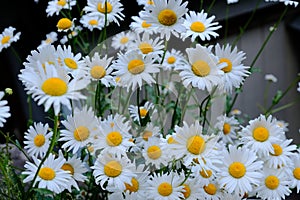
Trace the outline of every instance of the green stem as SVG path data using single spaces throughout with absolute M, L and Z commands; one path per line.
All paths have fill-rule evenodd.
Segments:
M 211 9 L 212 9 L 216 1 L 217 0 L 213 0 L 207 10 L 207 13 L 209 13 Z
M 188 94 L 187 98 L 186 103 L 183 108 L 182 114 L 182 118 L 181 118 L 183 122 L 183 120 L 187 109 L 188 103 L 193 92 L 194 91 L 193 88 L 191 88 Z
M 12 45 L 11 44 L 10 48 L 15 56 L 16 56 L 17 60 L 19 63 L 20 64 L 22 64 L 22 60 L 19 55 L 17 51 L 16 51 Z
M 29 117 L 28 115 L 27 127 L 28 127 L 33 124 L 32 109 L 32 107 L 31 96 L 28 95 L 27 99 L 28 107 Z

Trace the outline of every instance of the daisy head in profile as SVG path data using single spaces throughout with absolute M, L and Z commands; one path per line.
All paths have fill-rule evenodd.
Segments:
M 72 6 L 75 6 L 76 4 L 76 0 L 52 0 L 48 2 L 48 5 L 46 9 L 47 16 L 59 15 L 60 11 L 64 9 L 66 9 L 71 10 Z
M 25 148 L 30 156 L 40 157 L 42 158 L 46 153 L 50 145 L 50 138 L 51 138 L 53 134 L 49 129 L 49 125 L 47 124 L 42 124 L 41 122 L 37 123 L 36 122 L 32 125 L 31 125 L 25 134 L 24 139 L 25 137 L 24 145 L 25 143 Z
M 205 10 L 203 10 L 199 13 L 194 12 L 196 11 L 189 11 L 191 12 L 185 14 L 185 19 L 183 25 L 185 26 L 186 30 L 186 31 L 181 33 L 181 36 L 184 41 L 187 37 L 191 37 L 191 41 L 193 42 L 198 38 L 203 41 L 208 41 L 213 37 L 215 38 L 220 35 L 215 31 L 221 28 L 221 27 L 218 22 L 213 22 L 216 16 L 212 16 L 208 18 L 208 14 L 203 11 Z
M 75 19 L 71 20 L 67 18 L 60 18 L 62 19 L 58 19 L 60 20 L 58 21 L 56 26 L 57 26 L 59 32 L 66 32 L 70 30 L 71 32 L 74 29 L 75 25 L 74 23 Z
M 0 53 L 4 48 L 8 48 L 11 44 L 13 42 L 15 42 L 19 40 L 21 33 L 19 32 L 15 34 L 13 33 L 16 29 L 16 28 L 9 26 L 9 27 L 4 29 L 4 30 L 0 35 Z
M 5 94 L 5 92 L 1 91 L 0 92 L 0 127 L 3 127 L 5 122 L 7 121 L 5 120 L 11 116 L 10 111 L 10 107 L 6 104 L 8 104 L 8 101 L 7 100 L 3 100 L 3 98 Z

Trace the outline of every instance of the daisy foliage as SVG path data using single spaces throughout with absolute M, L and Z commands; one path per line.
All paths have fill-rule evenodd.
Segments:
M 265 200 L 285 199 L 293 192 L 300 193 L 300 149 L 288 135 L 290 125 L 276 113 L 283 107 L 276 107 L 280 100 L 294 85 L 299 92 L 299 76 L 285 92 L 277 93 L 271 104 L 255 116 L 250 116 L 234 105 L 239 93 L 243 92 L 244 84 L 254 71 L 253 64 L 247 64 L 247 51 L 232 43 L 215 42 L 223 33 L 223 28 L 213 11 L 204 6 L 191 8 L 189 0 L 143 0 L 131 1 L 141 8 L 136 16 L 124 16 L 127 11 L 121 0 L 88 0 L 84 2 L 72 0 L 50 0 L 45 9 L 48 18 L 55 17 L 57 23 L 53 25 L 54 29 L 46 35 L 21 63 L 22 68 L 17 76 L 28 97 L 28 122 L 23 140 L 14 140 L 11 134 L 0 131 L 8 143 L 13 143 L 25 158 L 20 166 L 15 167 L 9 144 L 0 149 L 0 193 L 6 199 L 46 199 L 173 200 L 213 200 L 259 198 Z M 8 89 L 0 92 L 0 127 L 4 128 L 11 115 L 10 96 L 12 92 Z M 9 26 L 0 35 L 0 52 L 5 48 L 13 50 L 12 43 L 19 41 L 20 33 L 13 33 L 16 29 Z M 32 102 L 44 109 L 45 117 L 37 121 L 32 119 Z M 123 32 L 125 19 L 130 21 L 128 30 Z M 266 81 L 276 83 L 275 78 L 266 76 Z M 296 4 L 291 1 L 279 1 L 288 4 Z M 228 4 L 235 4 L 239 1 L 227 1 Z

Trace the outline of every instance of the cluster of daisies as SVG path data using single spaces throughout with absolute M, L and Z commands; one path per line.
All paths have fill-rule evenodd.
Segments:
M 287 128 L 284 123 L 271 116 L 261 115 L 244 125 L 239 120 L 239 116 L 234 112 L 229 115 L 221 113 L 210 123 L 205 123 L 207 119 L 197 115 L 192 121 L 182 120 L 166 131 L 154 116 L 165 114 L 160 110 L 168 99 L 168 95 L 185 93 L 202 91 L 213 96 L 229 95 L 242 85 L 250 73 L 250 67 L 243 64 L 245 53 L 228 44 L 200 45 L 219 36 L 217 32 L 221 27 L 215 19 L 203 10 L 198 12 L 187 9 L 188 1 L 176 0 L 137 0 L 142 9 L 137 16 L 133 16 L 129 31 L 118 33 L 100 45 L 100 50 L 87 54 L 77 51 L 80 45 L 82 31 L 100 31 L 109 27 L 112 22 L 118 25 L 124 19 L 122 3 L 118 0 L 88 0 L 86 5 L 82 8 L 80 19 L 69 16 L 70 12 L 76 5 L 76 0 L 53 0 L 48 3 L 46 12 L 48 16 L 64 14 L 57 24 L 57 30 L 46 35 L 46 39 L 27 57 L 23 68 L 18 76 L 28 94 L 40 106 L 54 118 L 54 125 L 34 121 L 24 135 L 24 146 L 28 159 L 22 172 L 24 182 L 35 188 L 48 190 L 56 194 L 64 193 L 77 194 L 76 198 L 84 198 L 81 194 L 92 195 L 90 185 L 95 185 L 112 200 L 129 199 L 177 200 L 184 199 L 205 199 L 209 200 L 230 199 L 243 199 L 250 197 L 272 200 L 281 199 L 291 194 L 293 188 L 300 190 L 300 151 L 285 135 Z M 119 103 L 126 109 L 121 110 L 114 105 L 101 115 L 91 101 L 98 100 L 100 86 L 106 98 L 110 98 L 113 93 L 118 95 Z M 3 48 L 19 38 L 20 33 L 13 35 L 13 27 L 0 35 Z M 1 100 L 0 127 L 10 115 L 6 100 Z M 147 86 L 152 86 L 152 95 L 157 101 L 139 94 Z M 130 94 L 136 92 L 137 102 L 129 103 Z M 122 89 L 126 89 L 128 97 L 123 103 Z M 58 45 L 53 45 L 62 33 L 63 37 Z M 166 112 L 176 113 L 176 105 L 174 110 L 167 108 Z M 171 44 L 179 44 L 180 48 L 171 46 Z M 0 92 L 0 99 L 5 95 Z

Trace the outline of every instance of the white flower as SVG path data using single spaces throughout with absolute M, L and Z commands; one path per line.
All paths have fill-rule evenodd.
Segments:
M 136 39 L 136 37 L 135 33 L 131 32 L 132 31 L 124 32 L 124 31 L 117 34 L 112 37 L 112 41 L 111 45 L 114 49 L 123 51 L 124 50 L 128 49 L 131 45 Z
M 239 0 L 227 0 L 227 4 L 237 3 Z
M 183 61 L 185 59 L 182 52 L 174 49 L 171 49 L 171 51 L 167 51 L 165 55 L 164 60 L 162 64 L 162 66 L 164 70 L 168 70 L 177 69 L 179 66 L 184 64 Z
M 6 122 L 6 118 L 9 118 L 11 116 L 10 111 L 10 107 L 6 104 L 8 104 L 8 101 L 6 100 L 2 100 L 5 94 L 3 91 L 0 91 L 0 127 L 3 127 L 5 122 Z
M 67 18 L 61 18 L 57 23 L 58 32 L 66 32 L 70 30 L 72 30 L 70 31 L 74 30 L 75 26 L 74 21 L 77 19 L 75 18 L 71 20 Z
M 272 74 L 266 74 L 265 76 L 265 80 L 275 83 L 277 82 L 277 78 Z
M 137 121 L 140 125 L 140 119 L 142 120 L 146 118 L 148 116 L 150 117 L 150 121 L 151 121 L 151 117 L 154 112 L 156 112 L 156 110 L 154 108 L 154 104 L 148 101 L 144 103 L 144 105 L 137 106 L 133 105 L 130 105 L 128 108 L 130 115 L 130 117 L 134 120 L 132 121 Z M 139 113 L 138 111 L 139 109 Z
M 56 40 L 57 42 L 57 33 L 53 31 L 51 32 L 46 35 L 46 39 L 44 40 L 42 40 L 41 45 L 40 43 L 39 47 L 42 47 L 46 45 L 49 45 L 55 42 Z
M 148 23 L 139 16 L 132 16 L 132 19 L 135 21 L 132 21 L 130 25 L 130 29 L 138 34 L 143 33 L 143 32 L 147 33 L 151 35 L 155 33 L 157 33 L 157 32 L 156 28 L 151 25 L 153 24 Z M 139 13 L 139 15 L 143 12 L 145 11 L 143 11 Z
M 15 34 L 13 33 L 16 29 L 13 27 L 9 26 L 9 27 L 4 29 L 4 30 L 0 35 L 0 53 L 4 48 L 8 48 L 11 44 L 13 42 L 15 42 L 19 40 L 21 33 L 19 32 Z
M 101 29 L 104 27 L 105 23 L 104 19 L 98 16 L 90 16 L 86 14 L 84 16 L 83 14 L 80 20 L 80 22 L 83 26 L 84 27 L 88 28 L 91 31 L 93 31 L 93 29 L 103 30 Z
M 59 14 L 62 9 L 66 9 L 71 10 L 71 7 L 76 5 L 76 0 L 53 0 L 48 2 L 48 5 L 46 9 L 47 16 L 59 15 Z
M 286 6 L 289 5 L 294 5 L 294 7 L 297 7 L 299 2 L 295 1 L 287 0 L 264 0 L 267 2 L 271 2 L 269 1 L 274 2 L 283 2 Z
M 234 144 L 236 139 L 237 139 L 237 130 L 239 130 L 239 122 L 235 118 L 234 116 L 228 117 L 226 115 L 222 115 L 218 117 L 217 118 L 217 123 L 215 124 L 215 128 L 216 128 L 221 139 L 224 143 L 229 143 Z
M 295 155 L 290 159 L 292 159 L 292 163 L 291 172 L 289 177 L 291 178 L 290 186 L 291 188 L 295 188 L 296 186 L 297 190 L 297 193 L 299 193 L 300 189 L 300 155 L 299 148 L 296 154 L 295 152 Z

